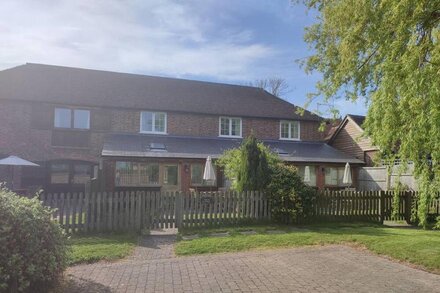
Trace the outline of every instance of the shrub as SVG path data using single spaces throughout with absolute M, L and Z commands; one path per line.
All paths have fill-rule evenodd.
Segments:
M 50 218 L 52 210 L 43 206 L 37 197 L 30 199 L 21 197 L 10 191 L 0 187 L 0 291 L 18 291 L 23 292 L 30 291 L 31 287 L 33 292 L 43 291 L 53 284 L 62 273 L 66 266 L 67 255 L 65 238 L 58 224 L 54 223 Z
M 225 151 L 221 158 L 217 161 L 217 165 L 223 168 L 225 176 L 232 182 L 232 188 L 237 191 L 252 190 L 264 190 L 269 182 L 271 174 L 270 174 L 272 167 L 280 162 L 278 156 L 262 143 L 257 140 L 252 133 L 249 137 L 244 140 L 240 147 Z
M 304 184 L 295 167 L 280 163 L 275 165 L 272 169 L 271 181 L 267 187 L 266 193 L 267 193 L 271 207 L 271 214 L 273 219 L 279 222 L 286 224 L 297 223 L 300 219 L 307 218 L 311 212 L 312 203 L 316 195 L 316 190 Z

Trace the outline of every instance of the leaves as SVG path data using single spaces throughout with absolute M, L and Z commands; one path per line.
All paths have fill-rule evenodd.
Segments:
M 305 39 L 315 54 L 306 60 L 305 70 L 309 72 L 317 71 L 322 73 L 323 78 L 316 86 L 319 95 L 326 100 L 343 97 L 354 101 L 360 97 L 366 98 L 370 104 L 365 125 L 367 134 L 371 137 L 374 144 L 380 147 L 384 159 L 390 160 L 397 157 L 405 163 L 413 162 L 415 175 L 419 181 L 420 203 L 418 210 L 421 225 L 426 226 L 426 212 L 432 193 L 440 188 L 440 169 L 438 164 L 440 155 L 440 2 L 429 0 L 380 0 L 304 0 L 304 5 L 319 11 L 319 22 L 306 29 Z

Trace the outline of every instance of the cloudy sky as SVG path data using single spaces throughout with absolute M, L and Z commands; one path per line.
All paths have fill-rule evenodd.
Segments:
M 306 93 L 314 91 L 314 84 L 320 75 L 306 75 L 295 61 L 311 54 L 303 40 L 304 27 L 314 22 L 314 13 L 307 13 L 304 6 L 293 4 L 288 0 L 239 0 L 132 0 L 78 0 L 74 1 L 62 0 L 0 0 L 0 70 L 28 62 L 70 66 L 126 72 L 242 84 L 259 79 L 278 77 L 286 79 L 291 89 L 283 98 L 301 107 L 306 101 Z M 366 114 L 363 103 L 354 104 L 344 101 L 334 101 L 341 113 Z M 309 109 L 316 110 L 318 105 L 314 102 Z M 325 110 L 326 105 L 320 105 L 319 110 Z

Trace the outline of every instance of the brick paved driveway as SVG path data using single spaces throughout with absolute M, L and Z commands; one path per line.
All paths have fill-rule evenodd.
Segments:
M 66 292 L 231 292 L 235 291 L 244 292 L 440 292 L 440 276 L 408 267 L 368 253 L 344 246 L 309 247 L 289 249 L 182 257 L 175 257 L 173 253 L 174 236 L 165 235 L 163 236 L 151 236 L 144 239 L 131 257 L 125 260 L 113 263 L 102 263 L 75 266 L 68 269 L 68 283 Z

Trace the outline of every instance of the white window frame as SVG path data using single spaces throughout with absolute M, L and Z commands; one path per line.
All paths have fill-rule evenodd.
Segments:
M 301 136 L 301 125 L 300 121 L 296 120 L 281 120 L 279 126 L 279 134 L 280 140 L 299 141 Z M 283 138 L 282 135 L 282 124 L 284 123 L 288 123 L 289 125 L 289 131 L 288 129 L 289 137 L 287 138 Z M 293 123 L 297 123 L 298 125 L 298 137 L 296 138 L 292 138 L 291 128 L 291 124 Z
M 224 116 L 220 116 L 219 119 L 219 137 L 227 137 L 238 138 L 242 138 L 242 126 L 243 122 L 241 117 L 234 117 Z M 232 133 L 232 120 L 230 119 L 239 119 L 240 123 L 240 134 L 238 135 L 222 135 L 221 132 L 221 123 L 222 119 L 229 119 L 229 134 Z
M 157 134 L 167 135 L 167 113 L 165 112 L 146 111 L 141 111 L 140 114 L 140 133 Z M 143 113 L 151 113 L 153 114 L 152 123 L 152 131 L 146 131 L 142 129 L 143 123 Z M 154 132 L 155 126 L 155 118 L 156 114 L 164 114 L 165 119 L 164 124 L 165 124 L 164 131 L 165 132 L 155 131 Z
M 55 107 L 54 112 L 54 118 L 53 125 L 55 129 L 68 129 L 81 130 L 85 131 L 90 130 L 91 113 L 91 109 L 77 108 L 59 107 Z M 56 111 L 58 110 L 69 110 L 70 112 L 70 126 L 68 127 L 60 127 L 56 126 Z M 79 128 L 75 127 L 75 112 L 78 111 L 84 111 L 88 112 L 87 128 Z

